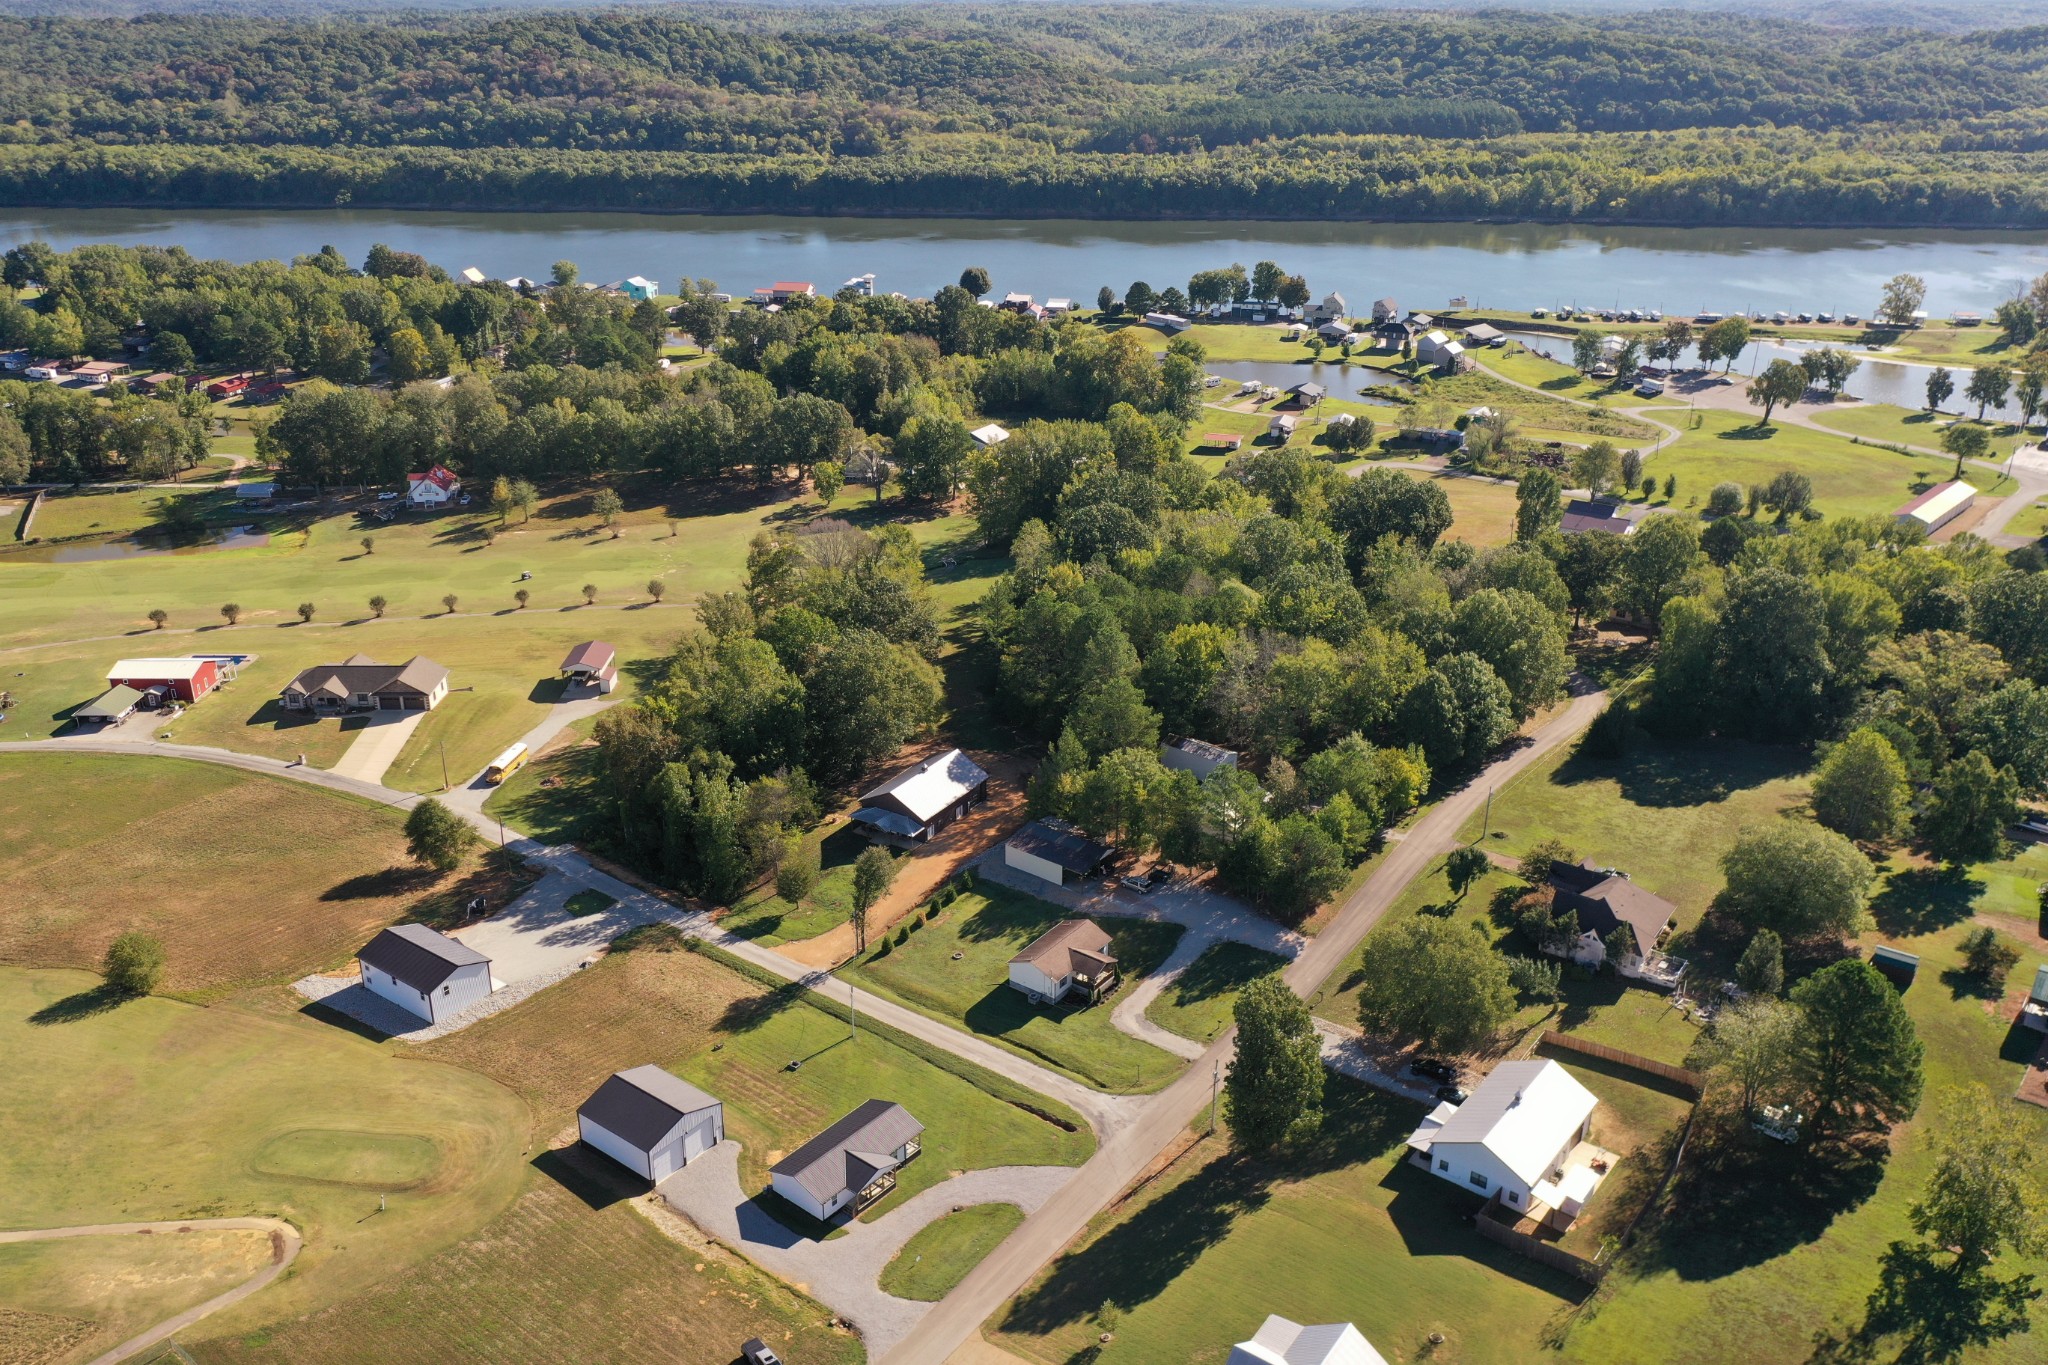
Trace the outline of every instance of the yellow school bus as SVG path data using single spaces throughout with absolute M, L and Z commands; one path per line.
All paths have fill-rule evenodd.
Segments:
M 529 756 L 527 746 L 523 743 L 515 743 L 494 759 L 484 772 L 484 780 L 491 784 L 499 784 L 527 763 Z

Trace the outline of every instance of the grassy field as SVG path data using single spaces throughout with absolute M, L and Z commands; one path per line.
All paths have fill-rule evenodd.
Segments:
M 508 828 L 548 843 L 586 842 L 590 836 L 590 823 L 597 809 L 598 752 L 591 738 L 597 717 L 588 717 L 565 728 L 528 763 L 490 793 L 483 806 L 486 813 L 504 822 Z
M 852 907 L 852 864 L 869 842 L 847 824 L 810 833 L 805 840 L 819 851 L 821 875 L 811 895 L 796 907 L 775 894 L 772 883 L 756 887 L 743 895 L 720 920 L 721 926 L 736 935 L 768 945 L 805 940 L 824 933 L 849 920 Z
M 1681 498 L 1704 498 L 1718 482 L 1762 485 L 1787 468 L 1805 474 L 1812 480 L 1815 508 L 1836 518 L 1891 513 L 1917 492 L 1950 476 L 1953 461 L 1937 456 L 1902 455 L 1804 427 L 1782 424 L 1760 429 L 1753 418 L 1730 412 L 1702 409 L 1696 414 L 1700 423 L 1646 461 L 1646 470 L 1660 479 L 1676 477 Z M 1965 475 L 1981 488 L 1992 489 L 1998 478 L 1989 471 L 1972 468 Z
M 1530 767 L 1497 793 L 1492 803 L 1487 850 L 1517 857 L 1549 837 L 1564 840 L 1579 856 L 1627 871 L 1633 879 L 1679 906 L 1678 924 L 1693 924 L 1722 884 L 1718 861 L 1744 826 L 1760 823 L 1801 804 L 1806 799 L 1809 756 L 1798 749 L 1726 743 L 1692 745 L 1645 741 L 1626 759 L 1584 760 L 1567 749 Z M 1480 840 L 1484 814 L 1459 832 L 1466 842 Z
M 856 1041 L 845 1022 L 791 987 L 770 990 L 703 955 L 668 947 L 655 937 L 470 1028 L 419 1048 L 418 1053 L 497 1077 L 526 1097 L 543 1132 L 567 1137 L 575 1109 L 611 1071 L 649 1062 L 667 1067 L 724 1100 L 728 1135 L 743 1145 L 742 1171 L 750 1189 L 766 1186 L 765 1168 L 865 1099 L 882 1096 L 901 1103 L 927 1125 L 924 1156 L 906 1167 L 897 1192 L 875 1207 L 880 1211 L 960 1170 L 1011 1164 L 1073 1164 L 1086 1157 L 1093 1143 L 1076 1118 L 1071 1132 L 1010 1102 L 1023 1097 L 1015 1088 L 941 1054 L 915 1051 L 863 1024 Z M 1060 1111 L 1051 1101 L 1032 1100 L 1048 1113 Z M 804 1061 L 797 1073 L 783 1070 L 792 1059 Z
M 1251 981 L 1282 969 L 1286 959 L 1245 944 L 1219 943 L 1205 950 L 1185 971 L 1154 1000 L 1146 1012 L 1147 1018 L 1169 1031 L 1200 1042 L 1207 1043 L 1231 1023 L 1238 992 Z
M 1018 951 L 1068 916 L 1059 906 L 985 883 L 961 897 L 883 956 L 872 952 L 842 971 L 860 984 L 995 1041 L 1103 1090 L 1140 1093 L 1162 1087 L 1180 1071 L 1180 1060 L 1115 1028 L 1110 1018 L 1112 1003 L 1066 1011 L 1033 1006 L 1007 983 L 1007 963 Z M 1183 931 L 1178 926 L 1108 918 L 1098 921 L 1109 933 L 1127 987 L 1164 960 Z
M 940 1301 L 1023 1222 L 1023 1211 L 1012 1204 L 983 1204 L 944 1215 L 916 1233 L 878 1277 L 881 1290 L 901 1298 L 930 1302 Z
M 303 1230 L 307 1243 L 289 1276 L 220 1319 L 238 1330 L 324 1306 L 434 1256 L 502 1211 L 520 1187 L 531 1120 L 519 1097 L 487 1078 L 455 1068 L 400 1059 L 355 1034 L 298 1013 L 221 1004 L 203 1009 L 160 998 L 113 1001 L 88 973 L 0 968 L 0 1052 L 9 1058 L 10 1083 L 0 1089 L 0 1218 L 9 1228 L 264 1213 L 289 1219 Z M 377 1215 L 379 1193 L 389 1196 L 388 1209 Z
M 1404 1140 L 1422 1113 L 1420 1107 L 1333 1077 L 1327 1086 L 1323 1132 L 1311 1147 L 1269 1164 L 1232 1158 L 1217 1138 L 1205 1140 L 1127 1202 L 1098 1217 L 1079 1241 L 1043 1272 L 984 1329 L 991 1342 L 1030 1361 L 1059 1365 L 1078 1359 L 1217 1365 L 1272 1312 L 1308 1323 L 1352 1321 L 1390 1361 L 1441 1360 L 1483 1365 L 1516 1365 L 1534 1358 L 1537 1333 L 1570 1306 L 1574 1283 L 1481 1240 L 1464 1221 L 1481 1200 L 1402 1162 Z M 1116 1338 L 1095 1357 L 1086 1350 L 1106 1330 Z M 1425 1343 L 1432 1331 L 1446 1338 L 1433 1352 Z
M 344 960 L 380 927 L 407 916 L 431 919 L 464 896 L 483 893 L 487 872 L 447 878 L 419 870 L 406 857 L 400 816 L 353 798 L 205 764 L 162 759 L 51 752 L 0 756 L 0 827 L 9 830 L 9 868 L 25 892 L 0 919 L 0 960 L 26 965 L 97 968 L 107 944 L 122 931 L 140 929 L 159 937 L 167 953 L 166 990 L 204 1000 L 250 984 L 282 982 Z
M 44 1365 L 78 1365 L 147 1329 L 250 1278 L 271 1260 L 267 1231 L 196 1228 L 174 1235 L 81 1238 L 0 1246 L 0 1359 Z M 8 1312 L 37 1316 L 41 1348 L 22 1349 L 26 1343 L 10 1341 L 5 1319 Z
M 89 489 L 48 491 L 31 529 L 32 538 L 43 542 L 128 535 L 151 528 L 159 521 L 162 503 L 168 498 L 197 498 L 203 514 L 211 518 L 227 514 L 235 499 L 218 489 L 183 493 L 157 487 L 123 491 Z M 169 556 L 176 560 L 190 556 Z
M 1511 485 L 1496 484 L 1480 479 L 1448 474 L 1434 474 L 1424 471 L 1407 471 L 1414 477 L 1428 479 L 1444 490 L 1449 499 L 1454 519 L 1448 538 L 1465 540 L 1477 548 L 1505 544 L 1513 540 L 1515 535 L 1516 489 Z
M 1454 377 L 1432 379 L 1414 395 L 1419 404 L 1443 403 L 1456 415 L 1481 404 L 1513 415 L 1521 426 L 1573 434 L 1577 440 L 1601 435 L 1624 444 L 1652 442 L 1656 435 L 1655 429 L 1637 419 L 1609 410 L 1607 406 L 1584 407 L 1549 392 L 1535 393 L 1508 383 L 1481 367 Z M 1554 374 L 1571 374 L 1570 370 L 1537 360 L 1533 361 Z M 1648 405 L 1630 396 L 1630 406 Z M 1490 353 L 1485 364 L 1493 363 Z
M 856 1365 L 866 1357 L 856 1338 L 830 1327 L 826 1309 L 682 1228 L 672 1235 L 638 1212 L 599 1156 L 569 1151 L 544 1155 L 545 1171 L 530 1169 L 524 1191 L 503 1215 L 424 1264 L 332 1308 L 261 1330 L 193 1342 L 216 1325 L 209 1320 L 185 1341 L 201 1365 L 400 1365 L 426 1356 L 519 1365 L 601 1360 L 611 1365 L 728 1365 L 742 1340 L 759 1334 L 792 1361 Z
M 1956 420 L 1954 416 L 1907 409 L 1885 404 L 1859 404 L 1814 412 L 1813 420 L 1823 426 L 1868 440 L 1939 449 L 1943 431 Z M 1991 448 L 1995 459 L 2011 454 L 2023 438 L 2017 427 L 1990 422 L 1985 426 L 1991 437 Z

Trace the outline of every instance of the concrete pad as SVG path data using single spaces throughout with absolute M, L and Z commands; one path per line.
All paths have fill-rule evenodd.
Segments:
M 379 711 L 371 715 L 368 723 L 330 771 L 341 776 L 378 784 L 427 713 L 423 710 L 411 711 Z

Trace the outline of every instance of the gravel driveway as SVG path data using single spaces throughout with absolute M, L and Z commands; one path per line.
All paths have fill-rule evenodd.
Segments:
M 878 1359 L 911 1333 L 933 1305 L 887 1295 L 876 1285 L 879 1274 L 915 1232 L 957 1207 L 1006 1202 L 1033 1213 L 1077 1174 L 1074 1167 L 999 1167 L 964 1173 L 913 1196 L 875 1221 L 846 1223 L 844 1235 L 820 1243 L 797 1235 L 768 1215 L 743 1192 L 738 1175 L 739 1144 L 728 1139 L 657 1186 L 665 1201 L 710 1235 L 745 1255 L 764 1269 L 812 1295 L 859 1329 L 871 1359 Z

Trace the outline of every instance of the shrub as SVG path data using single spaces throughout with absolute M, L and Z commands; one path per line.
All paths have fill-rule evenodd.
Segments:
M 1741 509 L 1744 499 L 1744 491 L 1741 485 L 1733 482 L 1725 482 L 1716 485 L 1710 493 L 1705 510 L 1709 517 L 1724 517 L 1733 515 Z
M 1976 926 L 1964 934 L 1960 945 L 1966 967 L 1971 975 L 1988 984 L 2001 987 L 2020 956 L 2019 950 L 1987 926 Z
M 136 931 L 128 931 L 118 936 L 107 949 L 103 964 L 103 972 L 108 984 L 129 994 L 139 996 L 151 994 L 160 982 L 165 968 L 165 952 L 160 942 L 152 936 Z

